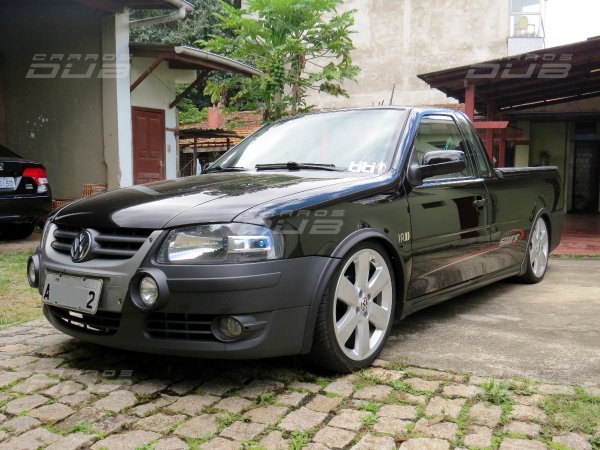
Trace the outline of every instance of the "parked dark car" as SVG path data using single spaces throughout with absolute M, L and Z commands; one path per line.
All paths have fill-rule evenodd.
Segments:
M 36 224 L 42 224 L 51 210 L 51 193 L 45 169 L 43 165 L 23 158 L 0 144 L 0 239 L 20 239 L 28 237 L 33 231 Z
M 28 263 L 29 282 L 40 289 L 46 317 L 59 330 L 86 341 L 137 351 L 216 358 L 255 358 L 308 353 L 316 363 L 343 373 L 368 366 L 382 349 L 393 323 L 420 309 L 510 276 L 535 284 L 544 278 L 550 251 L 559 244 L 561 231 L 560 181 L 556 167 L 493 169 L 475 130 L 463 114 L 441 109 L 375 108 L 311 114 L 266 126 L 225 154 L 204 175 L 130 187 L 78 201 L 56 212 L 46 225 L 41 247 Z

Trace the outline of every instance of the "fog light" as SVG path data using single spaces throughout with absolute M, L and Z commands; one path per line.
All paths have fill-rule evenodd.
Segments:
M 30 286 L 35 288 L 38 287 L 39 280 L 38 277 L 38 269 L 36 265 L 35 261 L 33 257 L 29 257 L 27 265 L 27 274 L 28 282 Z
M 159 292 L 157 282 L 150 276 L 144 276 L 141 280 L 139 284 L 139 293 L 141 301 L 147 306 L 151 306 L 155 303 L 158 298 Z
M 241 323 L 236 319 L 232 317 L 223 317 L 219 319 L 218 324 L 219 331 L 228 339 L 236 339 L 240 337 L 242 333 L 243 329 Z

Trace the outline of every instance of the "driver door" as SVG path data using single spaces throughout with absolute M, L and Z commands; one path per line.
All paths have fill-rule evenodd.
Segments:
M 439 150 L 460 150 L 465 152 L 466 167 L 462 172 L 436 176 L 424 179 L 422 184 L 413 187 L 408 196 L 410 211 L 412 234 L 413 262 L 409 299 L 420 297 L 473 279 L 485 274 L 485 266 L 482 259 L 484 254 L 490 247 L 490 230 L 488 216 L 489 197 L 483 181 L 476 173 L 466 141 L 453 117 L 449 115 L 431 115 L 422 117 L 413 145 L 410 164 L 421 164 L 426 153 Z

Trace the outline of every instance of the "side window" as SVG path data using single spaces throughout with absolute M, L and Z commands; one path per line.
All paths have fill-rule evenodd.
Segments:
M 425 154 L 432 151 L 445 150 L 459 150 L 465 152 L 465 158 L 466 168 L 461 172 L 436 176 L 428 178 L 425 180 L 440 179 L 467 178 L 474 176 L 472 167 L 470 163 L 470 159 L 467 154 L 467 147 L 463 137 L 457 125 L 451 117 L 447 116 L 435 116 L 425 116 L 421 121 L 413 145 L 413 152 L 411 158 L 411 163 L 421 165 Z
M 479 173 L 482 177 L 487 177 L 491 175 L 491 172 L 489 162 L 487 158 L 487 153 L 481 139 L 479 135 L 470 123 L 465 120 L 463 124 L 466 131 L 468 139 L 472 143 L 474 156 L 473 154 L 475 163 L 478 167 Z

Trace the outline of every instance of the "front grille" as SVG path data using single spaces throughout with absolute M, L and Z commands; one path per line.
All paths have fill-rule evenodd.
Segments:
M 211 323 L 215 316 L 198 314 L 174 313 L 167 313 L 155 312 L 148 315 L 146 323 L 146 332 L 148 336 L 157 339 L 180 340 L 203 341 L 217 341 L 211 330 Z
M 93 258 L 116 259 L 128 259 L 135 255 L 139 249 L 151 233 L 151 230 L 144 230 L 121 228 L 113 229 L 93 229 L 89 230 L 94 237 L 95 244 L 92 250 Z M 83 229 L 75 227 L 68 227 L 59 225 L 54 232 L 54 240 L 51 244 L 52 248 L 59 252 L 63 253 L 70 254 L 72 244 L 76 236 Z
M 54 319 L 64 326 L 79 331 L 83 331 L 91 334 L 102 335 L 114 335 L 118 330 L 121 318 L 121 314 L 112 312 L 103 311 L 99 311 L 94 315 L 90 315 L 48 305 L 47 306 Z

